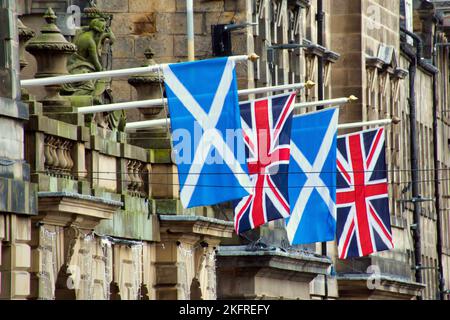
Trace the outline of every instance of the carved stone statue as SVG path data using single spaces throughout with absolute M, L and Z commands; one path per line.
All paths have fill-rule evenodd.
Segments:
M 89 20 L 88 25 L 80 28 L 74 37 L 73 42 L 77 47 L 77 51 L 68 60 L 67 66 L 68 70 L 71 74 L 78 74 L 104 71 L 106 67 L 102 63 L 102 55 L 105 46 L 110 46 L 115 42 L 115 37 L 108 25 L 109 17 L 94 6 L 85 9 L 85 13 Z M 98 79 L 75 83 L 65 84 L 61 93 L 62 95 L 77 96 L 91 96 L 94 104 L 105 104 L 113 102 L 110 86 L 110 79 Z M 116 111 L 116 112 L 96 114 L 93 119 L 100 127 L 124 131 L 126 121 L 124 111 Z

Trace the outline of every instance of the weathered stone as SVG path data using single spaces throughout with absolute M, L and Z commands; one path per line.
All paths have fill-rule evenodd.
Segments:
M 96 3 L 99 9 L 106 12 L 117 13 L 126 12 L 128 11 L 128 7 L 129 1 L 125 0 L 97 0 Z M 133 2 L 135 1 L 131 1 L 129 2 Z
M 114 44 L 113 55 L 114 53 L 114 58 L 131 58 L 135 56 L 134 49 L 134 38 L 130 37 L 118 37 L 115 42 Z
M 156 26 L 158 33 L 162 34 L 166 34 L 185 35 L 187 30 L 186 21 L 186 13 L 159 13 L 156 17 Z M 194 13 L 194 34 L 203 34 L 206 32 L 206 28 L 203 13 Z
M 174 53 L 174 39 L 173 35 L 162 35 L 158 33 L 151 36 L 137 38 L 135 42 L 135 54 L 139 57 L 143 57 L 146 49 L 147 50 L 149 46 L 153 49 L 156 57 L 173 57 Z

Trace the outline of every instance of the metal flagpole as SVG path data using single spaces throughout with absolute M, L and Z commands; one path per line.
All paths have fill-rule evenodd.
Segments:
M 167 103 L 167 99 L 154 99 L 148 100 L 135 101 L 120 103 L 81 107 L 77 109 L 77 113 L 84 114 L 94 113 L 101 112 L 106 112 L 118 110 L 125 110 L 137 108 L 147 107 L 160 106 Z M 280 91 L 306 88 L 310 88 L 315 85 L 313 81 L 309 81 L 305 83 L 300 83 L 259 88 L 247 89 L 238 91 L 238 95 L 242 96 L 246 95 L 264 93 L 274 91 Z
M 195 56 L 194 35 L 194 17 L 193 0 L 186 0 L 186 9 L 187 31 L 187 47 L 188 59 L 189 61 L 193 61 L 195 60 Z
M 338 129 L 342 130 L 343 129 L 349 129 L 362 127 L 367 126 L 385 126 L 393 124 L 398 124 L 400 121 L 400 119 L 395 117 L 391 119 L 386 119 L 364 122 L 360 122 L 344 124 L 338 125 Z M 129 123 L 125 126 L 127 131 L 131 130 L 140 129 L 147 129 L 164 126 L 170 123 L 170 119 L 158 119 L 154 120 L 149 120 Z
M 310 107 L 315 107 L 324 106 L 322 107 L 329 106 L 338 106 L 343 105 L 348 103 L 352 103 L 357 102 L 358 98 L 352 95 L 349 97 L 339 98 L 327 100 L 318 101 L 302 103 L 295 104 L 294 107 L 297 109 L 302 109 Z
M 123 69 L 105 71 L 81 74 L 75 74 L 65 75 L 53 77 L 33 79 L 21 80 L 21 87 L 28 87 L 43 86 L 69 83 L 85 81 L 98 79 L 120 77 L 124 77 L 155 72 L 160 68 L 167 66 L 169 64 L 161 64 L 157 65 L 154 65 L 143 67 Z M 246 60 L 255 61 L 260 57 L 253 53 L 254 54 L 246 55 L 232 56 L 228 58 L 234 61 L 242 61 Z
M 393 124 L 395 125 L 401 122 L 400 118 L 394 117 L 391 119 L 386 119 L 371 121 L 342 124 L 338 125 L 338 129 L 342 130 L 345 129 L 349 129 L 362 127 L 369 126 L 387 126 Z
M 294 105 L 295 109 L 318 106 L 324 106 L 333 105 L 337 106 L 352 102 L 357 100 L 357 97 L 352 96 L 348 98 L 340 98 L 328 100 L 314 102 L 302 103 Z M 127 123 L 126 130 L 138 129 L 160 127 L 165 125 L 171 119 L 159 119 L 155 120 L 150 120 Z M 264 88 L 248 89 L 240 91 L 238 93 L 244 95 L 249 94 L 256 93 L 255 90 L 258 90 L 258 93 L 288 89 L 292 89 L 297 86 L 294 84 L 292 85 L 288 85 L 269 87 Z M 306 87 L 309 85 L 315 85 L 310 81 L 305 84 L 296 84 Z M 79 112 L 84 113 L 84 108 L 79 108 Z M 103 106 L 95 106 L 95 108 L 100 108 Z M 117 104 L 122 106 L 125 104 Z M 159 99 L 160 103 L 162 101 Z M 128 108 L 127 106 L 124 107 Z

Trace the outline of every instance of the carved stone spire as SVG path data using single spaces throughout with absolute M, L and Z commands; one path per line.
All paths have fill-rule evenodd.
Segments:
M 19 34 L 19 50 L 20 62 L 20 66 L 21 72 L 23 68 L 25 68 L 28 64 L 28 63 L 25 58 L 25 45 L 29 40 L 35 36 L 35 32 L 30 28 L 24 25 L 20 19 L 19 20 L 18 18 L 17 23 Z
M 162 94 L 161 89 L 163 85 L 163 75 L 156 72 L 152 72 L 147 74 L 136 76 L 129 78 L 128 83 L 134 87 L 137 92 L 138 100 L 143 100 L 156 99 L 161 98 Z M 139 109 L 145 119 L 152 119 L 156 117 L 161 111 L 164 108 L 162 107 L 141 108 Z M 145 50 L 144 54 L 145 58 L 145 62 L 142 66 L 150 66 L 156 64 L 155 60 L 153 59 L 154 55 L 153 49 L 149 47 Z
M 36 58 L 37 64 L 37 71 L 35 75 L 36 78 L 50 77 L 69 74 L 66 66 L 68 57 L 76 51 L 76 46 L 65 39 L 58 28 L 55 23 L 57 18 L 54 12 L 51 8 L 48 8 L 44 16 L 44 18 L 47 23 L 43 26 L 39 35 L 31 39 L 26 46 L 26 50 L 32 54 Z M 62 106 L 66 105 L 66 101 L 59 94 L 62 85 L 52 85 L 45 87 L 47 95 L 42 102 L 46 106 Z

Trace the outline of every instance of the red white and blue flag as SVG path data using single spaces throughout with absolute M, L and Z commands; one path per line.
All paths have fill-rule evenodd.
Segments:
M 368 256 L 373 253 L 392 249 L 393 245 L 388 198 L 388 188 L 385 149 L 385 132 L 383 127 L 378 129 L 365 131 L 339 137 L 337 143 L 338 148 L 337 159 L 337 232 L 339 259 Z
M 290 156 L 290 148 L 291 132 L 295 93 L 291 93 L 240 103 L 242 126 L 246 148 L 247 164 L 253 189 L 252 194 L 235 203 L 235 229 L 238 234 L 254 229 L 268 222 L 289 217 L 290 211 L 288 192 L 288 172 Z

